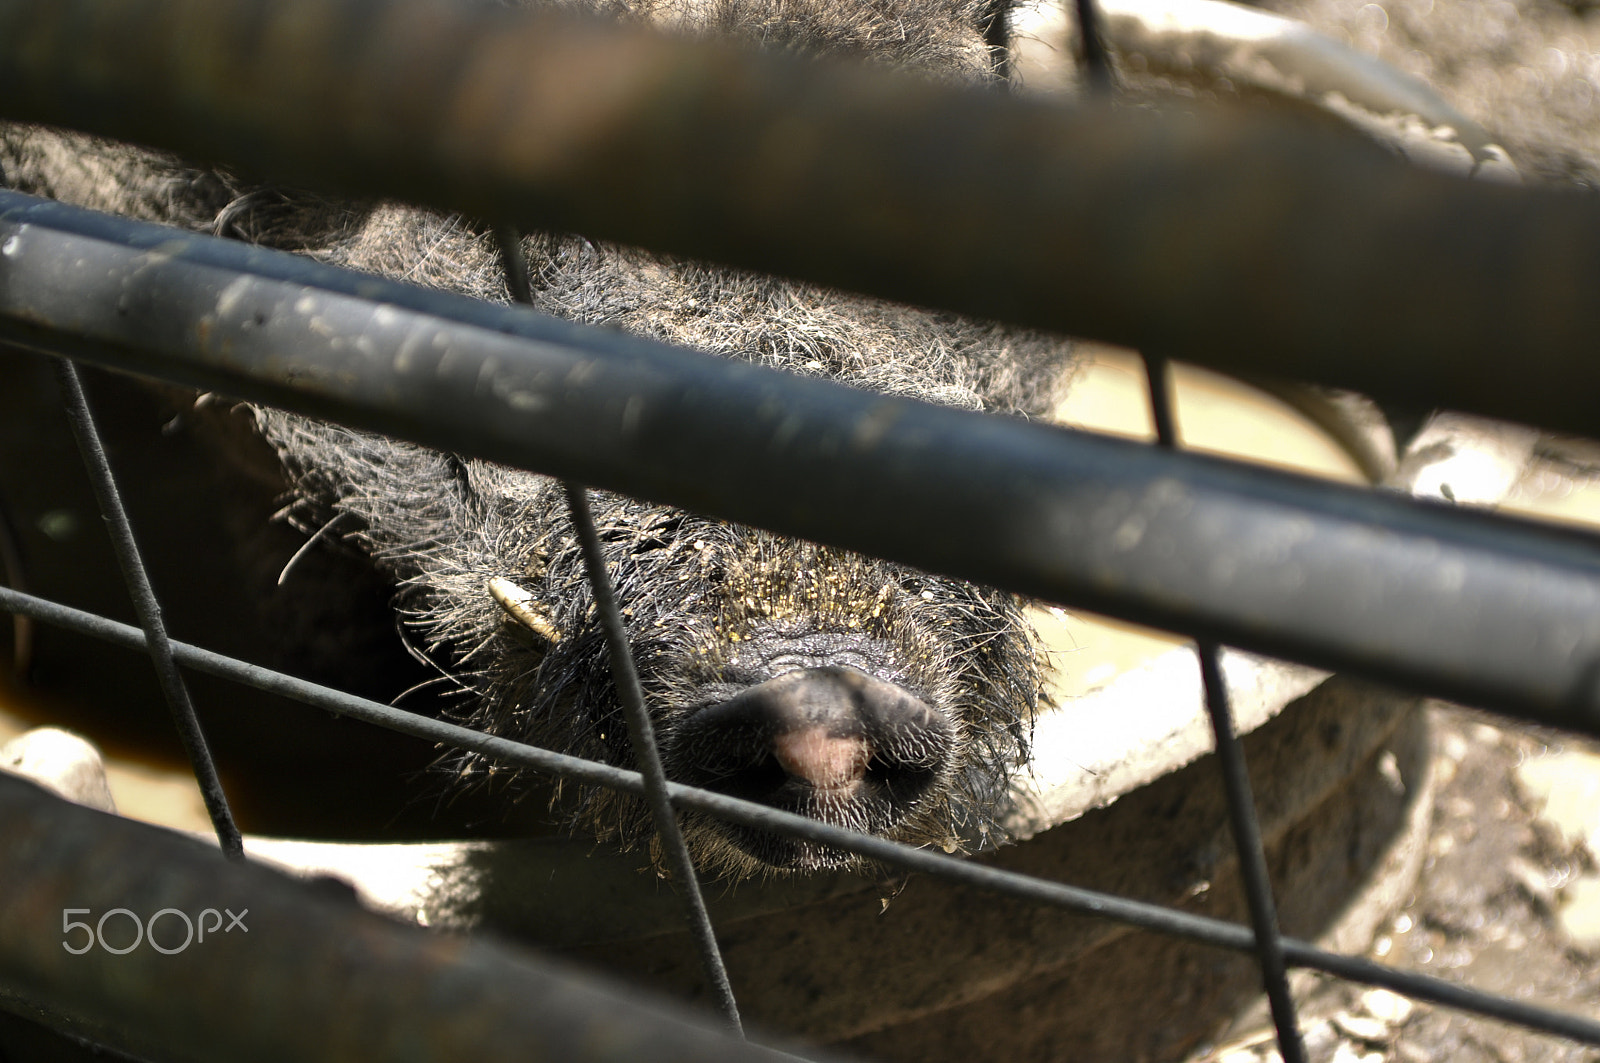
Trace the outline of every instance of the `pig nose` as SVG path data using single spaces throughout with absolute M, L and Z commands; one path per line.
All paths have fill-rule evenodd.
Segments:
M 784 807 L 807 793 L 845 795 L 867 784 L 892 803 L 914 801 L 943 771 L 953 745 L 953 730 L 943 715 L 900 686 L 844 665 L 795 670 L 748 688 L 725 701 L 697 712 L 686 725 L 684 752 L 694 749 L 692 775 L 699 775 L 710 788 Z
M 777 763 L 787 774 L 820 790 L 841 790 L 858 781 L 864 776 L 870 757 L 870 748 L 863 735 L 831 735 L 826 727 L 814 726 L 778 735 L 773 741 L 773 750 Z

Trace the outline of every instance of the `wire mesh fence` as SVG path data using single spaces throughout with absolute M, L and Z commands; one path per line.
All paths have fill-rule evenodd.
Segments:
M 722 796 L 671 785 L 668 792 L 679 805 L 730 816 L 761 829 L 792 831 L 822 842 L 860 853 L 887 865 L 951 876 L 1033 899 L 1126 920 L 1144 928 L 1194 935 L 1224 947 L 1247 950 L 1257 948 L 1254 936 L 1243 928 L 1048 883 L 1032 882 L 946 857 L 910 849 Z M 597 764 L 582 764 L 556 754 L 530 749 L 356 699 L 259 668 L 219 658 L 193 647 L 177 646 L 177 662 L 295 696 L 329 708 L 521 764 L 604 785 L 622 785 L 642 793 L 642 784 L 636 775 Z M 1454 985 L 1389 969 L 1367 961 L 1327 954 L 1301 942 L 1284 941 L 1279 944 L 1289 965 L 1309 967 L 1412 994 L 1420 998 L 1512 1019 L 1590 1041 L 1600 1040 L 1600 1024 L 1473 992 Z M 0 596 L 6 607 L 48 622 L 68 623 L 134 647 L 147 641 L 136 631 L 5 590 Z M 1504 522 L 1507 535 L 1527 535 L 1540 543 L 1546 533 Z M 1271 473 L 1239 470 L 1241 477 L 1259 477 L 1269 490 L 1284 481 Z M 1465 657 L 1472 649 L 1458 647 Z M 1455 515 L 1439 513 L 1444 521 Z
M 508 763 L 649 797 L 728 1027 L 740 1023 L 688 854 L 674 838 L 672 808 L 695 809 L 761 830 L 800 836 L 874 861 L 1257 956 L 1285 1060 L 1303 1059 L 1285 969 L 1306 968 L 1599 1045 L 1600 1022 L 1323 950 L 1278 932 L 1250 790 L 1217 664 L 1222 642 L 1370 677 L 1559 726 L 1600 733 L 1600 566 L 1590 537 L 1335 487 L 1177 452 L 1161 358 L 1148 360 L 1161 449 L 881 398 L 366 277 L 287 257 L 0 193 L 0 241 L 7 257 L 0 292 L 0 340 L 390 432 L 419 442 L 686 507 L 1166 628 L 1195 638 L 1253 919 L 1248 927 L 989 868 L 667 780 L 648 752 L 651 741 L 615 599 L 584 518 L 585 488 L 567 488 L 644 773 L 509 742 L 167 640 L 128 526 L 71 368 L 61 372 L 105 514 L 124 546 L 119 556 L 139 604 L 143 631 L 1 587 L 0 608 L 151 652 L 188 744 L 225 852 L 240 845 L 181 687 L 182 665 Z M 1297 577 L 1295 593 L 1240 575 L 1268 544 Z M 420 334 L 451 355 L 408 381 L 399 351 Z M 1567 211 L 1580 233 L 1593 232 L 1585 205 Z M 1135 516 L 1144 531 L 1132 547 L 1122 531 Z M 95 290 L 122 294 L 107 304 L 90 297 Z M 841 448 L 870 428 L 868 446 Z M 187 1047 L 224 1051 L 225 1040 Z M 263 314 L 286 326 L 262 331 Z M 1508 647 L 1507 629 L 1529 633 Z M 1549 206 L 1529 195 L 1517 207 Z

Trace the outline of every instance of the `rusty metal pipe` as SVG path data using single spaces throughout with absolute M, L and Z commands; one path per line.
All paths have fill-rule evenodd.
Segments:
M 630 336 L 325 266 L 304 258 L 0 192 L 0 342 L 78 357 L 509 464 L 1191 635 L 1600 734 L 1600 563 L 1590 539 L 1571 533 L 1110 438 L 888 397 Z
M 173 833 L 70 804 L 23 780 L 0 775 L 0 1004 L 139 1053 L 160 1045 L 162 1059 L 263 1061 L 302 1060 L 578 1061 L 586 1063 L 633 1063 L 644 1060 L 778 1061 L 794 1057 L 738 1041 L 671 1013 L 670 1005 L 499 944 L 410 928 L 368 912 L 337 888 L 318 889 L 256 864 L 227 863 L 216 849 Z
M 1478 184 L 1405 167 L 1360 142 L 1248 114 L 1218 111 L 1179 116 L 1103 107 L 1072 109 L 940 86 L 864 66 L 813 64 L 486 5 L 399 0 L 0 0 L 0 109 L 10 118 L 67 124 L 326 189 L 412 200 L 525 227 L 568 230 L 1150 349 L 1228 369 L 1293 375 L 1421 405 L 1443 405 L 1582 432 L 1600 431 L 1592 395 L 1599 393 L 1600 203 L 1574 195 Z

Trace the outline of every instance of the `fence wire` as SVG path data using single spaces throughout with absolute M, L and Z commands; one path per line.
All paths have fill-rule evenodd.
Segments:
M 594 525 L 586 487 L 569 481 L 563 484 L 571 522 L 579 540 L 587 576 L 605 634 L 614 682 L 622 702 L 632 750 L 642 772 L 653 820 L 674 877 L 680 885 L 686 918 L 719 1010 L 735 1035 L 744 1036 L 739 1011 L 708 913 L 694 864 L 666 792 L 667 781 L 621 614 Z M 502 226 L 494 232 L 508 286 L 516 303 L 532 305 L 531 280 L 517 230 Z
M 667 792 L 675 807 L 699 810 L 755 829 L 782 833 L 855 853 L 887 867 L 933 875 L 1037 903 L 1110 919 L 1144 930 L 1185 938 L 1232 951 L 1253 954 L 1257 947 L 1253 931 L 1238 924 L 1011 872 L 854 832 L 752 802 L 669 782 Z M 173 642 L 175 658 L 186 667 L 439 744 L 476 752 L 505 764 L 532 769 L 586 784 L 606 786 L 642 797 L 646 793 L 640 773 L 519 743 L 372 701 L 181 642 Z M 1327 950 L 1291 937 L 1280 937 L 1286 964 L 1401 993 L 1422 1001 L 1509 1022 L 1590 1044 L 1600 1045 L 1600 1021 Z M 137 651 L 145 650 L 145 636 L 138 628 L 0 586 L 0 608 Z
M 142 630 L 0 586 L 0 608 L 151 654 L 225 853 L 240 856 L 241 843 L 178 671 L 180 665 L 513 765 L 645 796 L 651 808 L 722 1014 L 734 1033 L 740 1032 L 738 1011 L 672 807 L 697 809 L 750 827 L 787 834 L 857 853 L 885 866 L 919 872 L 1252 955 L 1257 958 L 1285 1063 L 1304 1060 L 1286 969 L 1300 967 L 1403 993 L 1415 998 L 1600 1046 L 1600 1022 L 1327 951 L 1280 934 L 1249 780 L 1222 683 L 1217 635 L 1231 630 L 1226 622 L 1172 623 L 1179 616 L 1136 602 L 1131 586 L 1092 603 L 1115 614 L 1160 621 L 1197 639 L 1207 712 L 1210 716 L 1251 916 L 1248 927 L 970 863 L 665 780 L 613 594 L 596 546 L 584 486 L 565 485 L 642 774 L 470 731 L 168 639 L 111 474 L 74 369 L 63 358 L 61 379 L 84 455 L 139 613 Z M 1600 731 L 1600 697 L 1584 654 L 1569 652 L 1582 674 L 1541 699 L 1532 681 L 1489 683 L 1451 668 L 1384 667 L 1356 654 L 1368 673 L 1523 711 Z M 116 364 L 118 338 L 85 326 L 42 320 L 34 303 L 25 318 L 0 319 L 0 340 Z M 1596 577 L 1592 543 L 1552 545 L 1550 538 L 1487 525 L 1464 533 L 1491 558 L 1530 553 L 1593 581 Z M 1099 93 L 1112 90 L 1112 76 L 1091 0 L 1076 0 L 1090 82 Z M 1147 357 L 1150 397 L 1160 447 L 1175 449 L 1176 431 L 1165 357 Z M 1280 504 L 1296 493 L 1269 473 L 1234 471 L 1248 493 Z M 277 389 L 267 399 L 314 414 L 341 412 L 340 400 Z M 528 288 L 513 229 L 497 229 L 514 295 Z M 1289 646 L 1291 656 L 1322 665 L 1342 656 L 1327 650 L 1328 624 L 1319 636 Z M 148 352 L 133 357 L 140 368 L 196 383 L 192 368 L 179 372 Z M 531 467 L 548 467 L 548 456 L 513 440 L 510 449 Z M 1595 595 L 1580 595 L 1570 608 L 1595 623 Z M 1535 594 L 1531 608 L 1549 625 L 1565 620 Z M 272 261 L 259 255 L 242 268 L 270 279 Z M 1393 524 L 1416 532 L 1416 512 L 1386 513 Z M 0 200 L 0 211 L 39 211 L 11 196 Z M 79 220 L 79 231 L 105 236 L 105 225 Z M 1438 527 L 1469 527 L 1471 519 L 1452 516 Z M 444 304 L 424 301 L 420 313 L 439 312 Z M 238 383 L 239 365 L 227 367 L 227 383 Z M 893 453 L 858 459 L 893 464 Z M 324 287 L 338 292 L 340 283 L 322 275 Z M 446 314 L 430 319 L 435 327 L 449 327 Z
M 1600 553 L 1586 534 L 1047 425 L 899 399 L 625 335 L 323 265 L 303 258 L 0 191 L 0 341 L 176 382 L 610 490 L 1171 631 L 1600 736 Z
M 716 794 L 667 783 L 666 796 L 675 806 L 698 809 L 759 829 L 787 833 L 858 853 L 886 866 L 922 872 L 1024 898 L 1264 957 L 1261 975 L 1273 1002 L 1286 1060 L 1294 1058 L 1297 1035 L 1283 967 L 1303 967 L 1386 988 L 1424 1000 L 1600 1045 L 1600 1023 L 1319 949 L 1279 934 L 1270 915 L 1272 902 L 1263 876 L 1248 875 L 1249 851 L 1261 851 L 1242 761 L 1224 762 L 1255 929 L 1001 871 L 918 850 Z M 504 762 L 644 795 L 649 791 L 638 774 L 478 734 L 456 726 L 370 702 L 179 642 L 170 647 L 177 663 L 443 744 L 469 749 Z M 143 631 L 0 587 L 0 608 L 98 636 L 131 648 L 148 648 L 150 641 Z M 1152 395 L 1163 440 L 1170 442 L 1175 434 L 1161 359 L 1151 358 Z M 1233 469 L 1245 481 L 1258 481 L 1256 491 L 1278 495 L 1284 479 L 1265 470 Z M 55 343 L 41 343 L 37 330 L 30 335 L 29 347 L 95 347 L 94 336 L 57 336 Z M 1220 740 L 1231 732 L 1213 682 L 1206 685 Z M 1189 630 L 1214 651 L 1217 642 L 1207 627 Z M 1471 525 L 1472 515 L 1435 512 L 1447 527 L 1454 519 Z M 1509 541 L 1527 532 L 1548 548 L 1542 533 L 1516 528 Z M 717 965 L 713 935 L 703 935 L 711 945 L 707 964 Z M 1563 541 L 1592 551 L 1588 540 Z M 84 352 L 101 361 L 107 350 Z
M 142 627 L 159 682 L 223 852 L 233 859 L 243 859 L 242 838 L 229 809 L 216 768 L 187 689 L 173 657 L 160 605 L 152 586 L 75 363 L 62 358 L 58 363 L 58 376 L 66 411 Z
M 1238 854 L 1241 875 L 1246 892 L 1256 953 L 1283 1063 L 1305 1063 L 1305 1051 L 1288 982 L 1282 940 L 1266 864 L 1264 848 L 1244 757 L 1234 726 L 1227 691 L 1220 667 L 1221 647 L 1212 639 L 1200 638 L 1196 644 L 1206 710 L 1211 721 L 1216 758 L 1224 780 L 1232 832 Z M 1144 354 L 1148 398 L 1156 431 L 1156 445 L 1172 451 L 1179 446 L 1175 403 L 1168 360 L 1157 353 Z M 1082 0 L 1092 10 L 1094 0 Z

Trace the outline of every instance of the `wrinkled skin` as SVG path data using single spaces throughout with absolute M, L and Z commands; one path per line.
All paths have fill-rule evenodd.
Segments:
M 1008 594 L 606 493 L 593 496 L 595 518 L 669 776 L 883 836 L 956 848 L 985 838 L 1009 771 L 1023 760 L 1040 685 L 1039 664 L 1017 601 Z M 392 581 L 407 640 L 465 692 L 447 710 L 484 731 L 624 766 L 634 762 L 561 487 L 550 479 L 264 408 L 254 410 L 254 427 L 278 454 L 291 498 L 284 515 L 325 549 L 358 548 Z M 524 241 L 538 310 L 887 393 L 1009 414 L 1038 415 L 1049 408 L 1070 355 L 1064 343 L 1030 333 L 588 241 L 535 233 Z M 460 221 L 394 205 L 357 206 L 246 185 L 225 174 L 194 171 L 176 160 L 71 134 L 15 127 L 0 131 L 0 162 L 14 188 L 307 253 L 323 260 L 505 302 L 507 286 L 491 239 Z M 606 13 L 805 52 L 858 55 L 944 79 L 980 83 L 993 79 L 981 5 L 927 0 L 884 8 L 862 0 L 733 1 L 681 8 L 645 5 Z M 687 815 L 684 826 L 700 865 L 733 876 L 849 866 L 849 854 Z M 598 834 L 636 843 L 651 831 L 641 802 L 598 790 L 573 800 L 575 817 Z M 465 754 L 449 764 L 459 786 L 505 777 L 505 769 Z

